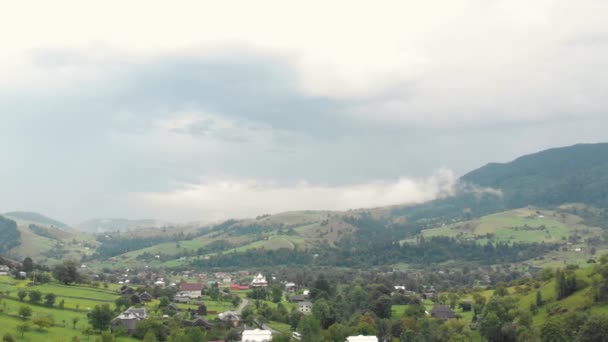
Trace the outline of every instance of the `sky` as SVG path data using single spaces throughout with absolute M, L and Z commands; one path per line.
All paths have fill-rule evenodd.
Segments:
M 559 1 L 480 0 L 438 1 L 104 1 L 94 2 L 72 1 L 33 2 L 25 0 L 0 5 L 0 212 L 17 210 L 36 211 L 71 224 L 100 217 L 151 218 L 173 222 L 212 221 L 292 210 L 320 209 L 335 210 L 423 202 L 449 191 L 462 174 L 491 162 L 506 162 L 519 156 L 552 147 L 608 140 L 608 2 L 603 0 Z

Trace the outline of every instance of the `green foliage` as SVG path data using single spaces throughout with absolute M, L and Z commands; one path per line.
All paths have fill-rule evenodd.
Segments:
M 23 305 L 25 306 L 21 306 L 18 311 L 18 315 L 23 319 L 25 320 L 26 319 L 32 315 L 32 311 L 30 307 Z
M 0 234 L 0 254 L 4 254 L 16 246 L 19 246 L 21 243 L 21 236 L 15 221 L 6 218 L 0 215 L 0 230 L 3 234 Z
M 37 304 L 41 302 L 42 296 L 40 292 L 36 290 L 33 290 L 28 293 L 30 303 Z
M 24 290 L 19 290 L 17 294 L 17 295 L 19 299 L 19 301 L 23 301 L 26 296 L 27 296 L 27 292 Z
M 301 319 L 298 330 L 301 332 L 302 336 L 301 342 L 316 342 L 320 341 L 321 337 L 321 326 L 319 321 L 312 315 L 308 315 Z
M 51 318 L 49 316 L 45 315 L 37 315 L 32 318 L 32 324 L 38 327 L 38 330 L 41 331 L 52 326 L 53 322 Z
M 80 277 L 75 261 L 67 260 L 60 264 L 56 265 L 53 269 L 53 276 L 59 281 L 67 285 L 72 283 L 76 283 L 80 282 Z
M 8 332 L 6 332 L 3 336 L 2 341 L 5 342 L 14 342 L 16 341 L 12 334 L 11 334 Z
M 114 315 L 108 304 L 104 304 L 102 305 L 97 305 L 87 314 L 88 320 L 93 329 L 100 331 L 108 330 L 111 321 L 114 317 Z
M 591 315 L 582 326 L 577 336 L 577 341 L 582 342 L 601 342 L 606 341 L 608 334 L 608 317 L 601 315 Z

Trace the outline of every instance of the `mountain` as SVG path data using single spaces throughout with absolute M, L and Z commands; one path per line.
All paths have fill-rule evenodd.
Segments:
M 43 215 L 35 212 L 30 212 L 16 211 L 3 214 L 3 216 L 14 220 L 18 223 L 29 224 L 35 224 L 64 229 L 64 230 L 69 229 L 69 226 L 66 224 Z
M 483 187 L 498 189 L 503 193 L 506 205 L 513 208 L 529 205 L 557 205 L 569 202 L 583 203 L 603 208 L 608 208 L 608 142 L 599 144 L 583 144 L 560 148 L 556 148 L 529 155 L 523 156 L 511 162 L 503 164 L 492 163 L 467 174 L 461 178 L 462 182 L 474 184 Z
M 133 220 L 116 218 L 102 218 L 100 219 L 95 219 L 83 222 L 77 225 L 76 228 L 82 231 L 93 233 L 100 233 L 114 231 L 118 231 L 133 230 L 143 228 L 161 227 L 164 223 L 156 220 L 150 219 Z

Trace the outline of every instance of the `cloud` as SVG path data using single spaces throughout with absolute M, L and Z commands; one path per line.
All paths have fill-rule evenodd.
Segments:
M 249 217 L 262 214 L 296 210 L 343 210 L 370 207 L 418 203 L 453 194 L 456 178 L 452 170 L 442 169 L 427 179 L 417 179 L 402 177 L 393 181 L 374 181 L 365 183 L 340 186 L 318 185 L 305 182 L 289 185 L 281 184 L 271 181 L 264 181 L 252 179 L 213 179 L 194 184 L 184 184 L 169 192 L 161 192 L 132 194 L 131 201 L 139 201 L 165 219 L 198 219 L 203 218 L 209 221 L 221 220 L 233 217 Z

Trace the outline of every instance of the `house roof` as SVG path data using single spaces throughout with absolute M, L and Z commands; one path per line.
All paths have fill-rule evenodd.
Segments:
M 266 342 L 271 341 L 272 337 L 272 332 L 268 330 L 264 330 L 256 329 L 254 330 L 244 330 L 242 334 L 242 341 L 245 342 Z
M 449 319 L 454 318 L 456 317 L 454 313 L 449 306 L 441 305 L 435 305 L 430 312 L 432 317 L 433 317 L 446 320 Z
M 199 283 L 184 283 L 180 284 L 180 290 L 183 291 L 201 291 L 204 287 L 204 285 Z
M 347 337 L 347 342 L 378 342 L 378 338 L 375 336 L 369 336 L 360 335 L 356 336 L 351 336 Z
M 313 304 L 310 302 L 300 302 L 299 305 L 300 307 L 307 306 L 312 307 Z

